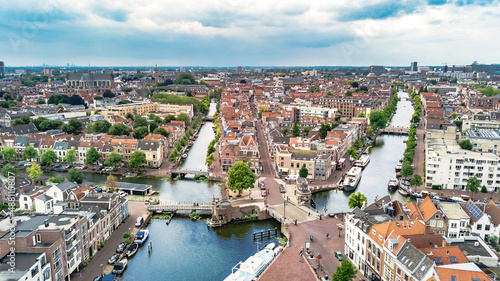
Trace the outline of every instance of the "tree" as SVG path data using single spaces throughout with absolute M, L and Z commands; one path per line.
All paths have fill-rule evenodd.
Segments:
M 459 143 L 461 148 L 463 149 L 472 150 L 472 146 L 473 147 L 470 141 L 471 140 L 464 140 Z
M 114 192 L 115 190 L 118 186 L 117 184 L 117 180 L 115 176 L 111 175 L 109 175 L 104 185 L 109 191 Z
M 488 191 L 486 187 L 486 186 L 483 185 L 481 188 L 481 193 L 487 193 Z
M 81 96 L 79 95 L 72 95 L 72 96 L 68 98 L 68 102 L 66 103 L 73 105 L 84 105 L 85 107 L 85 102 Z
M 360 113 L 356 116 L 359 117 L 366 117 L 364 113 Z
M 164 123 L 167 124 L 171 122 L 172 121 L 176 120 L 176 117 L 173 115 L 170 114 L 168 115 L 164 118 Z
M 125 135 L 129 135 L 129 127 L 126 126 L 126 125 L 119 123 L 114 123 L 109 129 L 108 134 L 113 135 L 119 135 L 117 136 Z
M 307 135 L 308 135 L 311 129 L 311 127 L 304 127 L 304 134 Z
M 31 120 L 29 116 L 22 116 L 21 118 L 14 120 L 13 124 L 11 125 L 14 126 L 23 125 L 31 123 Z
M 357 271 L 350 261 L 346 259 L 345 259 L 341 261 L 341 266 L 337 267 L 336 271 L 332 276 L 332 281 L 349 281 L 353 280 L 356 276 L 357 275 Z
M 58 158 L 57 155 L 53 149 L 49 148 L 43 153 L 42 153 L 41 157 L 41 161 L 47 164 L 48 165 L 52 164 L 56 162 Z
M 156 123 L 152 122 L 153 123 L 149 123 L 149 132 L 152 132 L 150 133 L 154 132 L 155 129 L 159 127 L 158 126 Z
M 304 165 L 299 171 L 299 176 L 303 178 L 307 178 L 308 174 L 308 170 Z
M 31 166 L 30 166 L 26 169 L 29 174 L 28 176 L 32 179 L 32 184 L 34 187 L 34 181 L 38 179 L 42 175 L 42 171 L 40 165 L 35 162 L 31 162 Z
M 354 146 L 356 150 L 360 149 L 362 146 L 359 140 L 357 138 L 353 145 Z
M 186 113 L 182 112 L 180 113 L 179 114 L 176 119 L 178 121 L 184 121 L 186 127 L 187 127 L 191 124 L 191 120 L 190 118 Z
M 466 189 L 466 190 L 471 192 L 472 193 L 476 193 L 480 190 L 479 189 L 481 183 L 477 178 L 476 176 L 472 176 L 470 177 L 469 178 L 467 182 Z
M 320 135 L 320 136 L 323 140 L 327 135 L 330 130 L 331 132 L 331 128 L 329 124 L 321 124 L 319 131 Z
M 133 168 L 137 168 L 147 163 L 146 157 L 143 151 L 136 150 L 130 155 L 129 165 Z
M 205 164 L 205 165 L 209 166 L 211 165 L 214 160 L 215 162 L 215 158 L 213 153 L 210 154 L 210 155 L 206 157 Z
M 77 153 L 76 148 L 73 147 L 67 151 L 65 157 L 64 155 L 63 160 L 66 164 L 70 164 L 76 161 L 76 157 Z
M 38 157 L 38 152 L 34 147 L 30 145 L 25 148 L 22 153 L 23 160 L 27 160 L 31 161 L 33 159 Z
M 91 147 L 88 151 L 87 149 L 85 160 L 84 163 L 87 165 L 92 165 L 100 159 L 101 159 L 101 153 L 100 155 L 95 147 Z
M 148 135 L 149 133 L 148 128 L 146 127 L 138 127 L 134 129 L 132 135 L 133 133 L 133 137 L 137 139 L 142 139 Z
M 227 185 L 228 189 L 233 190 L 237 190 L 239 195 L 243 189 L 247 189 L 253 187 L 255 180 L 256 176 L 249 167 L 249 165 L 242 161 L 234 163 L 232 167 L 228 169 L 228 176 Z
M 411 178 L 410 183 L 410 185 L 413 186 L 418 186 L 422 185 L 423 182 L 421 176 L 417 174 L 416 174 Z
M 108 133 L 109 130 L 111 126 L 111 123 L 105 120 L 100 120 L 96 122 L 95 123 L 95 132 L 100 133 Z
M 1 151 L 2 154 L 4 159 L 8 161 L 11 161 L 16 159 L 15 155 L 16 157 L 17 151 L 12 147 L 4 147 Z
M 81 121 L 77 119 L 71 119 L 68 123 L 63 125 L 61 128 L 65 133 L 70 134 L 76 134 L 76 135 L 81 133 L 83 125 Z
M 115 96 L 115 94 L 108 89 L 103 93 L 103 97 L 108 98 L 114 98 Z
M 167 137 L 170 135 L 170 132 L 163 128 L 159 127 L 159 128 L 154 129 L 153 134 L 159 134 L 164 136 Z
M 197 84 L 196 80 L 195 79 L 191 73 L 181 73 L 173 82 L 173 84 L 184 84 L 188 85 L 193 84 Z
M 370 115 L 369 117 L 371 126 L 375 129 L 379 128 L 383 128 L 386 126 L 387 122 L 387 118 L 384 112 L 380 110 L 374 110 Z
M 300 136 L 300 129 L 297 123 L 296 122 L 292 128 L 292 133 L 293 137 L 297 137 Z
M 411 166 L 411 162 L 407 161 L 404 161 L 400 172 L 402 177 L 408 177 L 412 175 L 413 175 L 413 167 Z
M 17 170 L 12 164 L 8 163 L 6 165 L 1 168 L 1 172 L 4 177 L 14 176 L 17 172 Z
M 355 149 L 353 148 L 355 147 L 350 147 L 347 152 L 350 156 L 351 158 L 356 159 L 358 155 Z
M 61 183 L 65 181 L 66 180 L 65 177 L 59 174 L 55 177 L 52 177 L 47 180 L 48 182 L 57 183 Z
M 489 243 L 494 245 L 495 246 L 497 245 L 499 241 L 499 237 L 495 235 L 490 236 L 488 237 L 488 241 Z
M 367 202 L 367 197 L 363 194 L 360 192 L 355 193 L 351 194 L 348 200 L 348 206 L 351 208 L 356 208 L 354 207 L 362 208 L 365 202 L 366 204 Z
M 82 183 L 84 179 L 83 177 L 82 170 L 75 168 L 71 168 L 69 171 L 68 176 L 68 180 L 72 182 L 74 182 L 80 184 Z
M 288 132 L 289 129 L 288 128 L 284 128 L 283 131 L 283 135 L 286 136 Z
M 104 162 L 104 165 L 109 166 L 116 167 L 120 165 L 122 161 L 122 155 L 115 151 L 114 151 L 110 153 Z
M 135 129 L 136 128 L 143 127 L 147 127 L 148 123 L 147 120 L 140 115 L 135 115 L 134 120 L 134 124 L 133 128 Z
M 128 112 L 127 114 L 126 112 L 125 118 L 128 119 L 134 119 L 134 117 L 132 113 Z

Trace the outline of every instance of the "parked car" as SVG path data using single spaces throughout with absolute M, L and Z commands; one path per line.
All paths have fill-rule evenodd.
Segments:
M 280 190 L 280 193 L 285 193 L 286 191 L 283 185 L 284 184 L 280 184 L 279 186 Z
M 268 196 L 267 195 L 267 194 L 266 190 L 262 190 L 261 192 L 261 196 L 264 197 Z
M 120 258 L 120 254 L 114 254 L 109 258 L 108 263 L 109 264 L 115 264 L 118 260 Z
M 109 275 L 105 275 L 102 279 L 101 281 L 115 281 L 117 280 L 115 275 L 113 274 L 107 274 Z
M 33 164 L 30 162 L 26 163 L 24 165 L 25 167 L 29 167 Z
M 98 187 L 93 190 L 98 193 L 102 193 L 102 188 L 100 187 Z
M 344 260 L 344 258 L 342 254 L 340 253 L 342 252 L 336 251 L 335 253 L 335 257 L 340 261 Z
M 144 222 L 144 218 L 142 217 L 138 217 L 135 225 L 136 227 L 140 227 L 143 223 Z
M 61 166 L 61 164 L 57 164 L 52 167 L 56 168 L 60 168 Z
M 48 165 L 44 162 L 41 162 L 40 165 L 42 167 Z
M 94 278 L 93 281 L 101 281 L 104 279 L 100 276 L 98 276 Z
M 88 166 L 82 166 L 81 169 L 84 170 L 88 169 Z
M 120 197 L 126 197 L 127 195 L 128 194 L 122 191 L 120 191 L 119 194 Z
M 75 166 L 71 164 L 67 166 L 66 169 L 70 169 L 74 167 Z
M 24 166 L 28 163 L 30 162 L 24 161 L 20 161 L 19 163 L 18 161 L 18 166 Z
M 125 242 L 121 242 L 117 247 L 116 251 L 117 253 L 121 253 L 124 252 L 125 248 L 126 250 L 127 243 Z
M 58 168 L 54 170 L 57 172 L 63 173 L 68 171 L 67 170 L 63 168 Z

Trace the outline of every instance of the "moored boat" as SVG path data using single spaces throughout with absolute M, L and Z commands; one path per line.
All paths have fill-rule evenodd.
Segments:
M 246 261 L 240 262 L 232 268 L 232 273 L 223 281 L 251 281 L 266 268 L 269 263 L 273 260 L 275 256 L 275 252 L 267 247 L 266 247 L 247 259 Z
M 127 249 L 126 253 L 127 257 L 131 257 L 132 256 L 137 252 L 138 248 L 139 245 L 136 243 L 132 243 Z
M 147 240 L 149 236 L 149 232 L 148 229 L 143 229 L 139 231 L 138 231 L 135 237 L 134 242 L 140 245 L 141 245 Z
M 396 173 L 397 172 L 400 172 L 402 168 L 402 164 L 400 163 L 398 163 L 395 168 Z
M 399 194 L 405 197 L 408 196 L 408 192 L 405 190 L 401 188 L 399 188 L 398 191 Z
M 368 164 L 370 161 L 370 156 L 365 154 L 360 157 L 360 159 L 359 159 L 354 162 L 354 166 L 360 167 L 364 169 Z
M 342 184 L 342 189 L 346 191 L 352 191 L 356 189 L 361 177 L 362 172 L 362 168 L 358 167 L 352 167 L 347 173 Z
M 189 156 L 187 154 L 183 154 L 182 157 L 184 159 L 185 159 Z
M 388 189 L 392 191 L 395 191 L 399 186 L 399 182 L 397 178 L 391 178 L 389 181 L 388 185 Z

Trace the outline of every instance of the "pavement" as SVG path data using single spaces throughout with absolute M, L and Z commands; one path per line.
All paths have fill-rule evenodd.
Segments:
M 92 280 L 96 277 L 101 275 L 101 269 L 105 274 L 111 270 L 112 266 L 108 265 L 108 260 L 116 251 L 118 244 L 124 241 L 123 234 L 125 232 L 131 233 L 135 228 L 135 222 L 139 216 L 146 216 L 148 213 L 143 202 L 138 202 L 128 201 L 129 211 L 129 216 L 124 223 L 121 224 L 104 244 L 104 246 L 101 250 L 94 254 L 94 256 L 87 266 L 79 272 L 74 272 L 71 276 L 71 281 L 85 281 Z

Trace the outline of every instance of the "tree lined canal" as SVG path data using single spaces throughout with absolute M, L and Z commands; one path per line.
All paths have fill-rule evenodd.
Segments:
M 407 136 L 385 135 L 380 135 L 368 150 L 371 159 L 369 164 L 364 170 L 358 187 L 354 192 L 360 192 L 366 196 L 368 200 L 368 204 L 372 203 L 376 197 L 381 198 L 386 195 L 391 194 L 393 198 L 405 202 L 408 198 L 402 197 L 398 192 L 390 193 L 388 189 L 388 181 L 395 176 L 395 167 L 399 160 L 403 155 L 406 145 L 403 141 L 409 138 Z M 346 212 L 350 210 L 348 206 L 348 199 L 351 193 L 333 190 L 314 194 L 313 197 L 317 205 L 318 211 L 324 211 L 325 206 L 328 213 Z M 402 127 L 409 128 L 411 118 L 413 114 L 414 110 L 410 100 L 409 94 L 405 92 L 398 92 L 398 95 L 402 100 L 398 102 L 396 111 L 388 127 Z

